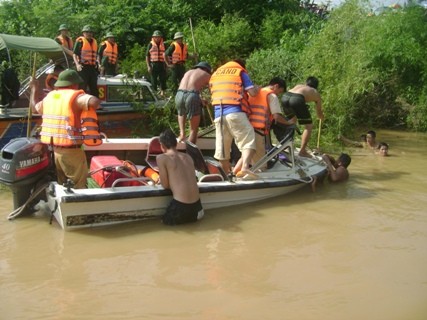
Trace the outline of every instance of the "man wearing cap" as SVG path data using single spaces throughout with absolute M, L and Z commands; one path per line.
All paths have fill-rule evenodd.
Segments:
M 203 88 L 208 86 L 211 75 L 211 66 L 206 62 L 200 62 L 192 69 L 186 72 L 180 83 L 175 99 L 175 103 L 178 113 L 178 121 L 180 130 L 180 134 L 178 138 L 179 141 L 184 141 L 186 138 L 185 129 L 186 119 L 190 119 L 190 130 L 189 141 L 196 144 L 197 138 L 197 134 L 202 110 L 202 106 L 207 104 L 207 101 L 203 100 L 200 95 L 200 92 Z
M 147 69 L 151 76 L 151 83 L 155 92 L 157 92 L 158 82 L 160 82 L 160 95 L 164 96 L 166 88 L 167 73 L 166 68 L 164 53 L 165 53 L 165 48 L 163 40 L 163 35 L 158 29 L 153 32 L 152 38 L 148 46 L 147 45 L 146 58 Z
M 69 30 L 67 25 L 65 24 L 61 24 L 58 30 L 59 34 L 55 39 L 56 42 L 62 46 L 64 51 L 68 56 L 72 58 L 73 56 L 73 41 L 71 37 L 69 35 Z
M 174 40 L 165 53 L 165 61 L 168 67 L 172 67 L 172 80 L 174 87 L 174 91 L 176 91 L 179 85 L 179 84 L 185 73 L 185 63 L 188 57 L 188 49 L 187 44 L 183 43 L 184 34 L 181 32 L 176 32 L 174 36 Z
M 85 94 L 83 90 L 78 90 L 79 84 L 83 81 L 75 70 L 67 69 L 59 74 L 58 80 L 55 84 L 55 90 L 51 91 L 44 99 L 39 100 L 40 94 L 40 88 L 38 80 L 34 79 L 30 82 L 31 93 L 30 98 L 30 106 L 34 112 L 44 115 L 40 134 L 42 142 L 53 146 L 58 183 L 63 185 L 69 178 L 74 184 L 74 188 L 85 188 L 87 183 L 88 167 L 84 150 L 81 147 L 84 137 L 82 133 L 81 117 L 81 113 L 90 109 L 96 110 L 99 106 L 101 100 L 91 95 Z
M 78 71 L 80 76 L 83 80 L 83 84 L 79 87 L 94 96 L 99 97 L 97 85 L 98 72 L 97 57 L 97 52 L 98 48 L 96 40 L 93 37 L 93 31 L 90 25 L 85 25 L 82 30 L 83 35 L 76 39 L 76 42 L 73 51 L 73 56 L 77 71 Z
M 113 32 L 108 32 L 106 36 L 106 40 L 102 42 L 99 48 L 98 53 L 98 64 L 101 68 L 100 75 L 103 76 L 115 76 L 117 73 L 118 49 L 117 43 L 115 42 L 115 38 Z

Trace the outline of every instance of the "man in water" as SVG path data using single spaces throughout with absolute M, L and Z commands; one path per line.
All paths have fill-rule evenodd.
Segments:
M 204 215 L 204 211 L 201 205 L 199 191 L 195 174 L 195 167 L 192 159 L 188 154 L 180 152 L 176 149 L 177 143 L 176 137 L 170 129 L 167 129 L 159 135 L 160 141 L 163 154 L 158 155 L 156 159 L 159 168 L 160 182 L 163 187 L 172 191 L 173 197 L 162 218 L 163 223 L 167 225 L 173 225 L 196 221 L 201 219 Z
M 361 135 L 361 141 L 354 141 L 349 139 L 342 135 L 337 136 L 341 141 L 350 146 L 363 148 L 372 149 L 377 149 L 378 145 L 376 141 L 376 132 L 372 130 L 370 130 L 365 134 Z
M 322 157 L 323 161 L 326 163 L 328 171 L 328 180 L 333 183 L 346 181 L 349 177 L 349 173 L 348 169 L 347 169 L 351 162 L 351 158 L 348 154 L 342 153 L 336 161 L 332 156 L 325 154 Z M 322 183 L 324 178 L 318 179 L 316 176 L 311 184 L 313 192 L 315 192 L 318 182 Z

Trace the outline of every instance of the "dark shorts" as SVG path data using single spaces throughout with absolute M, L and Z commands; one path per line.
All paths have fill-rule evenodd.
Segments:
M 167 225 L 174 225 L 192 222 L 195 222 L 203 217 L 204 213 L 203 208 L 201 204 L 200 199 L 197 202 L 189 204 L 183 203 L 174 199 L 173 199 L 167 208 L 165 213 L 162 218 L 162 222 Z
M 182 90 L 178 90 L 178 91 L 175 97 L 175 102 L 178 113 L 178 115 L 183 116 L 185 115 L 189 120 L 194 116 L 200 115 L 202 108 L 202 102 L 199 93 L 195 91 Z
M 311 124 L 312 120 L 310 112 L 306 103 L 303 95 L 289 92 L 286 92 L 282 97 L 282 105 L 284 113 L 287 117 L 291 117 L 296 116 L 298 119 L 298 123 L 302 125 L 307 124 Z

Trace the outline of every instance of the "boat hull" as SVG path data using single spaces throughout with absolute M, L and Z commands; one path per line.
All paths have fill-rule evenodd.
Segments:
M 157 218 L 163 215 L 172 197 L 171 192 L 158 185 L 104 188 L 95 189 L 69 190 L 53 182 L 47 192 L 49 210 L 53 213 L 61 228 L 68 230 L 122 223 L 148 219 Z M 316 160 L 306 160 L 312 162 L 299 171 L 294 170 L 278 163 L 271 169 L 260 174 L 260 179 L 249 181 L 242 180 L 214 182 L 199 182 L 200 197 L 204 209 L 208 210 L 256 202 L 283 195 L 296 191 L 311 182 L 314 176 L 320 176 L 326 174 L 326 168 Z

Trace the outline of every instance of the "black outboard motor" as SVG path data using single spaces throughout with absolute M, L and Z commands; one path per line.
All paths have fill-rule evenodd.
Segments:
M 0 183 L 9 186 L 13 193 L 14 209 L 21 207 L 29 198 L 36 187 L 40 186 L 42 182 L 48 182 L 48 174 L 52 161 L 51 152 L 46 144 L 41 143 L 40 140 L 33 138 L 18 138 L 12 140 L 2 148 L 0 156 Z M 26 213 L 31 213 L 34 211 L 32 206 L 27 206 Z M 36 204 L 38 201 L 32 204 Z M 44 199 L 45 194 L 43 193 Z

